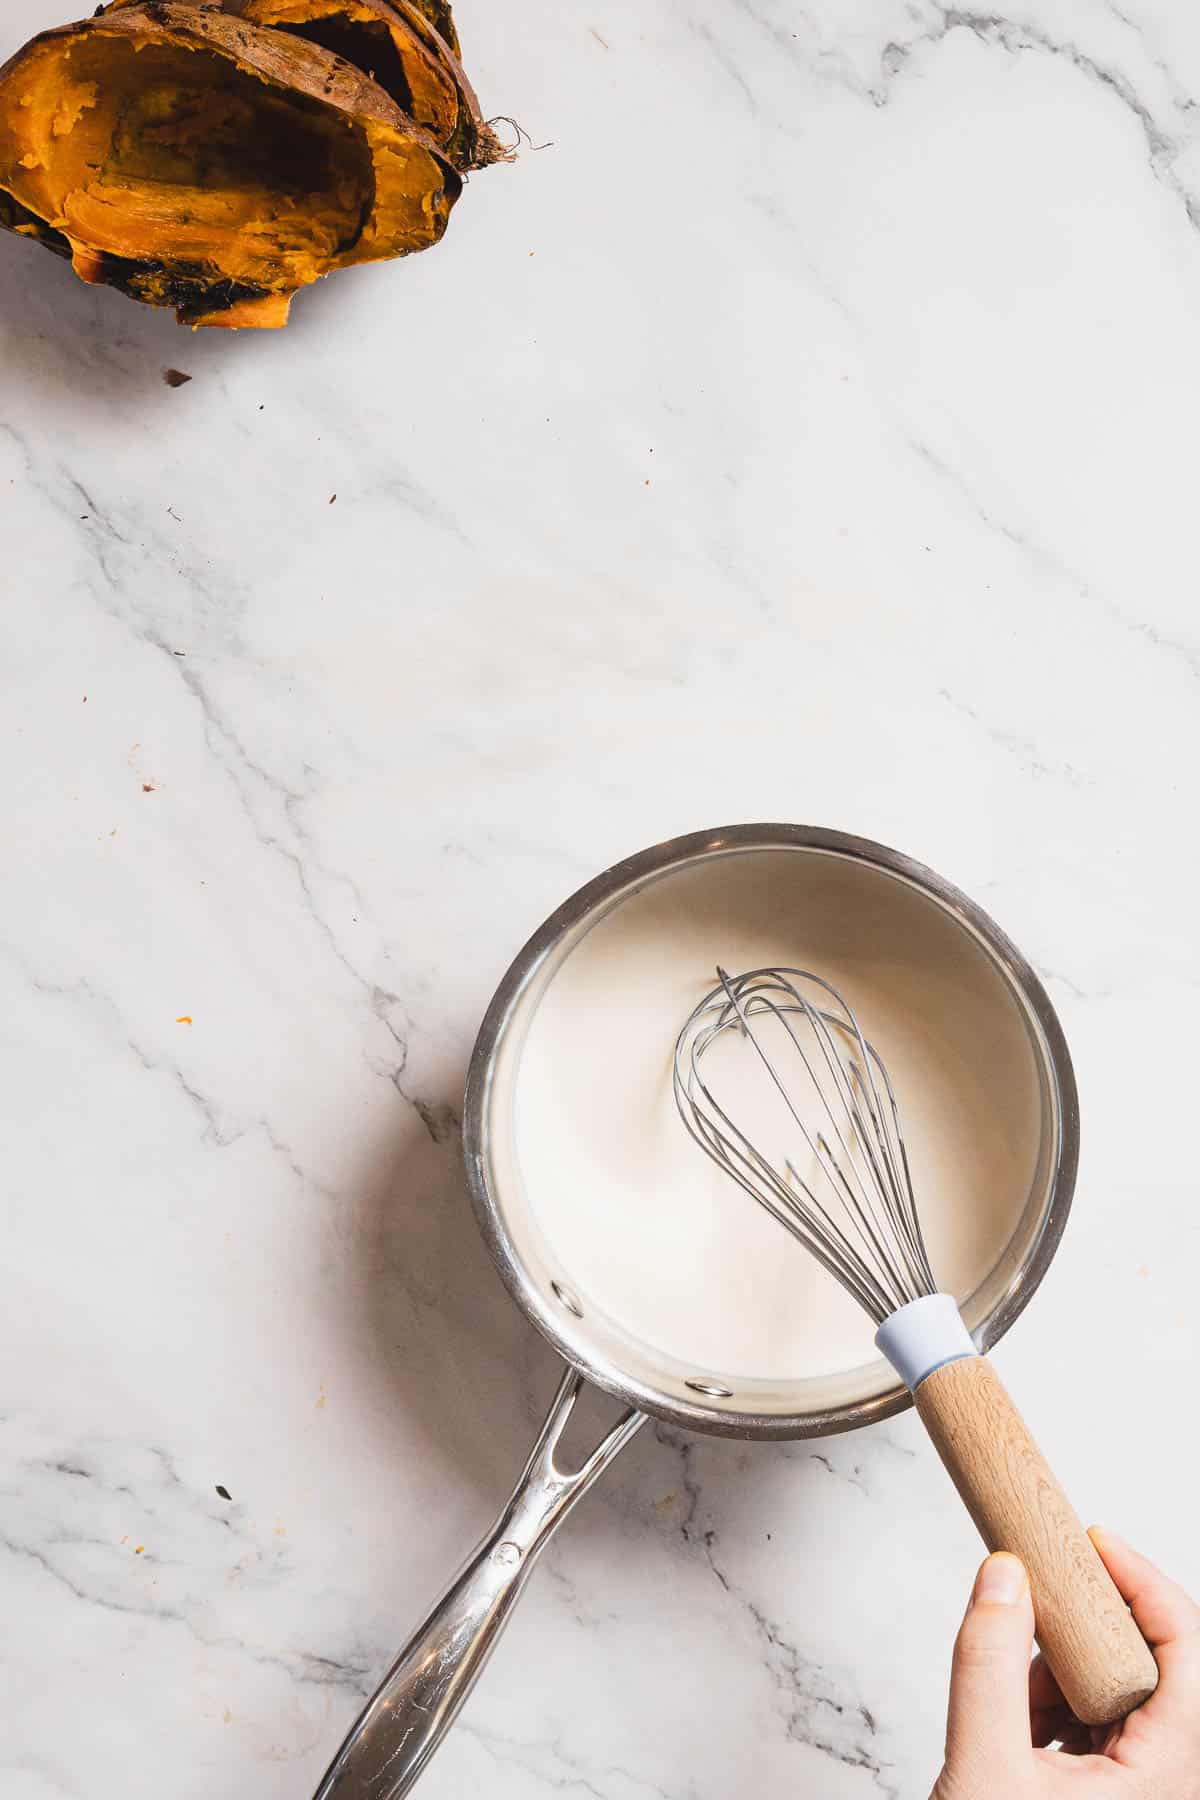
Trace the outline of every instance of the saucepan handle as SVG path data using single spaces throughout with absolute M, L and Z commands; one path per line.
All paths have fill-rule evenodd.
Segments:
M 398 1800 L 411 1791 L 466 1699 L 504 1627 L 533 1564 L 554 1529 L 642 1425 L 646 1416 L 633 1410 L 624 1415 L 578 1470 L 562 1470 L 555 1456 L 583 1383 L 582 1377 L 568 1369 L 519 1483 L 496 1523 L 453 1584 L 408 1641 L 351 1730 L 316 1792 L 315 1800 Z

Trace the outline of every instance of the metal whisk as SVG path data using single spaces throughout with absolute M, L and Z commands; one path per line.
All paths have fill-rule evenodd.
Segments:
M 792 968 L 757 969 L 733 978 L 718 967 L 719 984 L 693 1011 L 676 1041 L 673 1088 L 683 1122 L 694 1139 L 755 1201 L 797 1237 L 879 1325 L 908 1302 L 937 1292 L 919 1222 L 896 1096 L 886 1068 L 840 993 L 818 975 Z M 773 1158 L 753 1143 L 717 1099 L 701 1065 L 710 1048 L 730 1031 L 746 1037 L 812 1159 L 803 1174 L 790 1154 Z
M 674 1092 L 683 1124 L 705 1153 L 811 1252 L 877 1323 L 876 1343 L 914 1394 L 915 1406 L 989 1548 L 1016 1552 L 1029 1572 L 1042 1650 L 1078 1719 L 1108 1724 L 1144 1700 L 1157 1683 L 1157 1666 L 1088 1536 L 993 1370 L 977 1353 L 953 1297 L 938 1292 L 922 1235 L 897 1100 L 883 1060 L 836 989 L 817 974 L 792 968 L 766 968 L 731 977 L 718 967 L 718 984 L 691 1013 L 675 1045 Z M 758 1061 L 779 1147 L 756 1129 L 757 1143 L 715 1097 L 712 1052 L 722 1039 Z

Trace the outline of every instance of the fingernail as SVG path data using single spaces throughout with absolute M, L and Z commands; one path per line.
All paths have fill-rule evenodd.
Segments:
M 980 1569 L 975 1586 L 974 1599 L 985 1604 L 1016 1605 L 1023 1599 L 1027 1585 L 1026 1571 L 1019 1559 L 1007 1552 L 991 1555 Z

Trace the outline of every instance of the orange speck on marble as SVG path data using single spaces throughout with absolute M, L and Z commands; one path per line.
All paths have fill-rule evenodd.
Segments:
M 135 1555 L 142 1555 L 144 1551 L 144 1545 L 139 1545 L 135 1547 Z
M 192 1017 L 189 1015 L 181 1015 L 177 1017 L 175 1022 L 181 1024 L 192 1025 L 193 1021 Z
M 322 1410 L 326 1407 L 327 1395 L 324 1384 L 321 1384 L 319 1395 L 316 1401 L 315 1406 L 316 1410 Z

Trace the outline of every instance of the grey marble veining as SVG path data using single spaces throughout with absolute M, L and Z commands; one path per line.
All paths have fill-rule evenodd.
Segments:
M 514 1313 L 476 1236 L 458 1165 L 461 1082 L 478 1018 L 512 951 L 568 891 L 617 857 L 667 835 L 731 819 L 791 818 L 856 830 L 906 847 L 973 892 L 1029 952 L 1062 1012 L 1081 1078 L 1084 1153 L 1075 1215 L 1053 1272 L 997 1358 L 1079 1503 L 1200 1588 L 1191 1514 L 1196 1184 L 1173 1121 L 1191 1116 L 1188 998 L 1200 984 L 1193 807 L 1200 727 L 1193 490 L 1200 351 L 1200 22 L 1166 0 L 1045 0 L 1001 14 L 902 0 L 460 1 L 468 65 L 489 110 L 513 114 L 541 147 L 473 179 L 441 247 L 406 264 L 345 274 L 300 297 L 284 334 L 187 334 L 12 238 L 0 243 L 0 490 L 5 542 L 5 874 L 0 929 L 7 1175 L 0 1533 L 10 1645 L 0 1777 L 4 1800 L 294 1800 L 307 1794 L 392 1651 L 503 1500 L 557 1379 L 552 1358 Z M 909 1417 L 829 1443 L 749 1447 L 646 1430 L 548 1551 L 506 1641 L 421 1790 L 431 1800 L 577 1795 L 602 1800 L 923 1800 L 938 1763 L 948 1651 L 979 1548 Z M 61 18 L 51 0 L 9 0 L 0 51 Z

